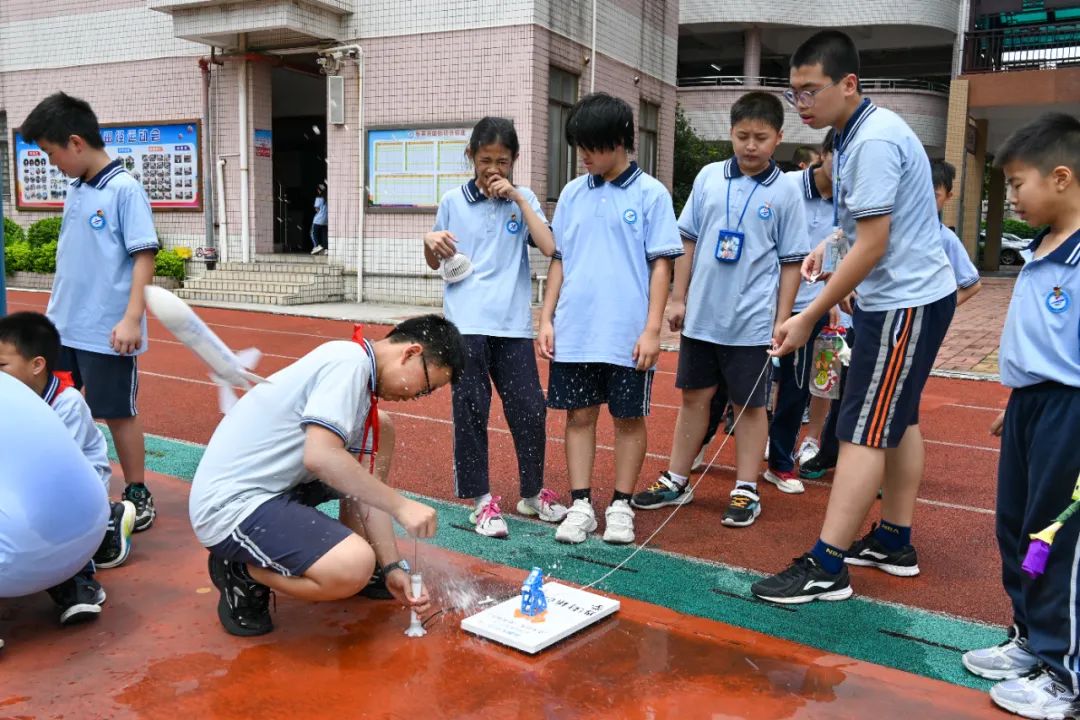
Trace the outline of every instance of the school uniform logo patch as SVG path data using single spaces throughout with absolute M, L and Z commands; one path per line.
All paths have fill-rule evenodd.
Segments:
M 516 234 L 520 231 L 522 226 L 520 221 L 516 217 L 516 213 L 508 220 L 505 227 L 508 233 L 512 234 Z
M 92 228 L 96 230 L 102 230 L 105 226 L 105 219 L 103 211 L 99 209 L 89 219 L 89 223 Z
M 771 218 L 773 213 L 770 203 L 767 202 L 760 206 L 757 212 L 758 216 L 762 219 L 766 220 Z
M 635 210 L 631 209 L 626 209 L 622 214 L 622 218 L 627 224 L 632 225 L 636 223 L 638 216 Z
M 1060 287 L 1054 287 L 1052 291 L 1046 296 L 1046 306 L 1051 313 L 1058 314 L 1066 312 L 1071 305 L 1071 298 L 1067 291 Z

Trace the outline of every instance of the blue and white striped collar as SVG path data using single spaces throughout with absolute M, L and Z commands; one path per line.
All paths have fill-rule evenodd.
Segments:
M 814 178 L 814 171 L 822 166 L 818 165 L 813 165 L 805 169 L 803 173 L 803 190 L 806 198 L 811 200 L 816 199 L 823 199 Z
M 71 185 L 77 187 L 84 183 L 96 189 L 103 189 L 112 178 L 125 171 L 123 163 L 119 160 L 113 160 L 100 171 L 91 179 L 84 181 L 80 178 L 75 180 Z
M 627 169 L 609 183 L 624 189 L 630 186 L 643 172 L 635 161 L 631 161 Z M 590 175 L 588 179 L 588 187 L 591 189 L 601 186 L 606 183 L 602 175 Z
M 489 199 L 480 189 L 477 184 L 474 177 L 469 182 L 462 186 L 462 190 L 467 202 L 473 204 Z M 492 198 L 498 201 L 506 202 L 510 202 L 509 198 Z
M 42 398 L 51 406 L 56 397 L 59 393 L 60 387 L 60 381 L 55 375 L 51 375 L 44 391 L 42 394 Z
M 1080 230 L 1070 236 L 1063 244 L 1042 259 L 1072 266 L 1080 265 Z M 1040 232 L 1029 245 L 1028 249 L 1035 252 L 1051 229 L 1047 228 Z
M 866 120 L 877 108 L 869 98 L 864 98 L 860 104 L 848 120 L 843 129 L 837 129 L 835 134 L 834 145 L 836 152 L 842 153 L 855 135 L 858 130 Z
M 778 165 L 771 158 L 769 164 L 766 169 L 752 177 L 753 180 L 765 186 L 769 186 L 783 174 Z M 737 159 L 733 157 L 726 161 L 725 165 L 724 174 L 725 178 L 729 180 L 745 176 L 738 164 Z
M 371 365 L 370 390 L 372 394 L 376 394 L 377 386 L 377 370 L 376 359 L 372 344 L 369 340 L 365 338 L 362 343 L 362 346 L 369 357 Z

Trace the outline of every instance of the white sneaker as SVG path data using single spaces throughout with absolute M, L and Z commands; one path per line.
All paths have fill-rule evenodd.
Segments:
M 603 540 L 608 543 L 619 544 L 629 544 L 635 541 L 634 525 L 634 513 L 627 500 L 616 500 L 608 507 L 605 514 L 606 525 Z
M 534 498 L 524 498 L 518 502 L 516 510 L 520 515 L 537 518 L 545 522 L 554 523 L 561 522 L 568 512 L 568 508 L 558 502 L 558 496 L 552 491 L 545 488 Z
M 1025 676 L 1037 668 L 1040 660 L 1026 649 L 1026 640 L 1013 637 L 998 645 L 988 648 L 972 650 L 963 654 L 962 663 L 968 670 L 976 675 L 993 680 L 1011 680 Z
M 589 532 L 597 530 L 597 522 L 593 508 L 590 502 L 584 499 L 579 499 L 574 501 L 556 532 L 555 539 L 560 542 L 577 544 L 585 541 Z
M 1019 679 L 1009 680 L 994 685 L 990 691 L 991 699 L 999 706 L 1013 713 L 1032 719 L 1063 720 L 1067 718 L 1076 718 L 1080 712 L 1080 705 L 1075 694 L 1066 686 L 1057 680 L 1045 670 Z
M 796 456 L 797 461 L 800 466 L 810 460 L 818 454 L 820 450 L 820 445 L 815 439 L 808 437 L 803 440 Z
M 474 523 L 476 532 L 480 535 L 488 537 L 499 538 L 508 537 L 509 533 L 508 527 L 502 515 L 498 503 L 502 497 L 495 496 L 475 509 L 469 516 L 470 521 Z
M 704 469 L 706 464 L 704 458 L 706 447 L 703 446 L 692 463 L 691 472 L 698 472 Z
M 326 250 L 320 245 L 316 245 L 311 251 L 310 255 L 319 255 Z

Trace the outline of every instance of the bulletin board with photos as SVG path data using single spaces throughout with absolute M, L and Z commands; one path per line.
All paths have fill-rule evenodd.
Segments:
M 129 173 L 143 185 L 154 211 L 201 211 L 203 204 L 201 181 L 201 124 L 197 119 L 166 122 L 107 124 L 101 126 L 101 134 L 107 154 L 114 160 L 120 160 Z M 71 180 L 49 161 L 48 157 L 35 143 L 27 142 L 18 132 L 13 131 L 13 143 L 16 207 L 20 210 L 54 210 L 62 208 Z
M 473 126 L 455 126 L 378 128 L 370 129 L 367 134 L 367 203 L 373 209 L 427 212 L 434 211 L 445 191 L 464 184 L 473 177 L 472 167 L 465 153 Z

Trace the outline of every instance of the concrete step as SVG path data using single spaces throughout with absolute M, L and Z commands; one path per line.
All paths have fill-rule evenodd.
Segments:
M 297 281 L 269 281 L 262 279 L 239 280 L 235 279 L 219 279 L 213 273 L 203 278 L 190 279 L 185 282 L 185 288 L 193 290 L 262 292 L 277 294 L 298 294 L 305 291 L 320 292 L 328 294 L 340 294 L 344 292 L 344 281 L 341 277 L 321 279 L 311 283 L 306 277 Z
M 185 300 L 272 305 L 297 305 L 330 302 L 340 302 L 344 300 L 344 294 L 329 294 L 324 293 L 310 295 L 306 293 L 292 294 L 260 293 L 260 292 L 217 290 L 210 291 L 186 289 L 177 290 L 177 295 Z
M 256 262 L 270 262 L 274 263 L 283 262 L 298 264 L 315 265 L 329 265 L 329 260 L 328 256 L 325 252 L 319 255 L 313 255 L 302 253 L 290 253 L 272 254 L 258 253 L 254 255 L 252 259 Z
M 340 274 L 331 273 L 292 272 L 220 270 L 214 270 L 206 273 L 203 277 L 207 279 L 213 279 L 243 281 L 281 282 L 334 282 L 339 278 L 344 277 Z
M 215 270 L 250 272 L 281 272 L 328 275 L 340 275 L 342 271 L 341 267 L 311 263 L 287 262 L 260 262 L 247 263 L 233 262 L 219 263 Z

